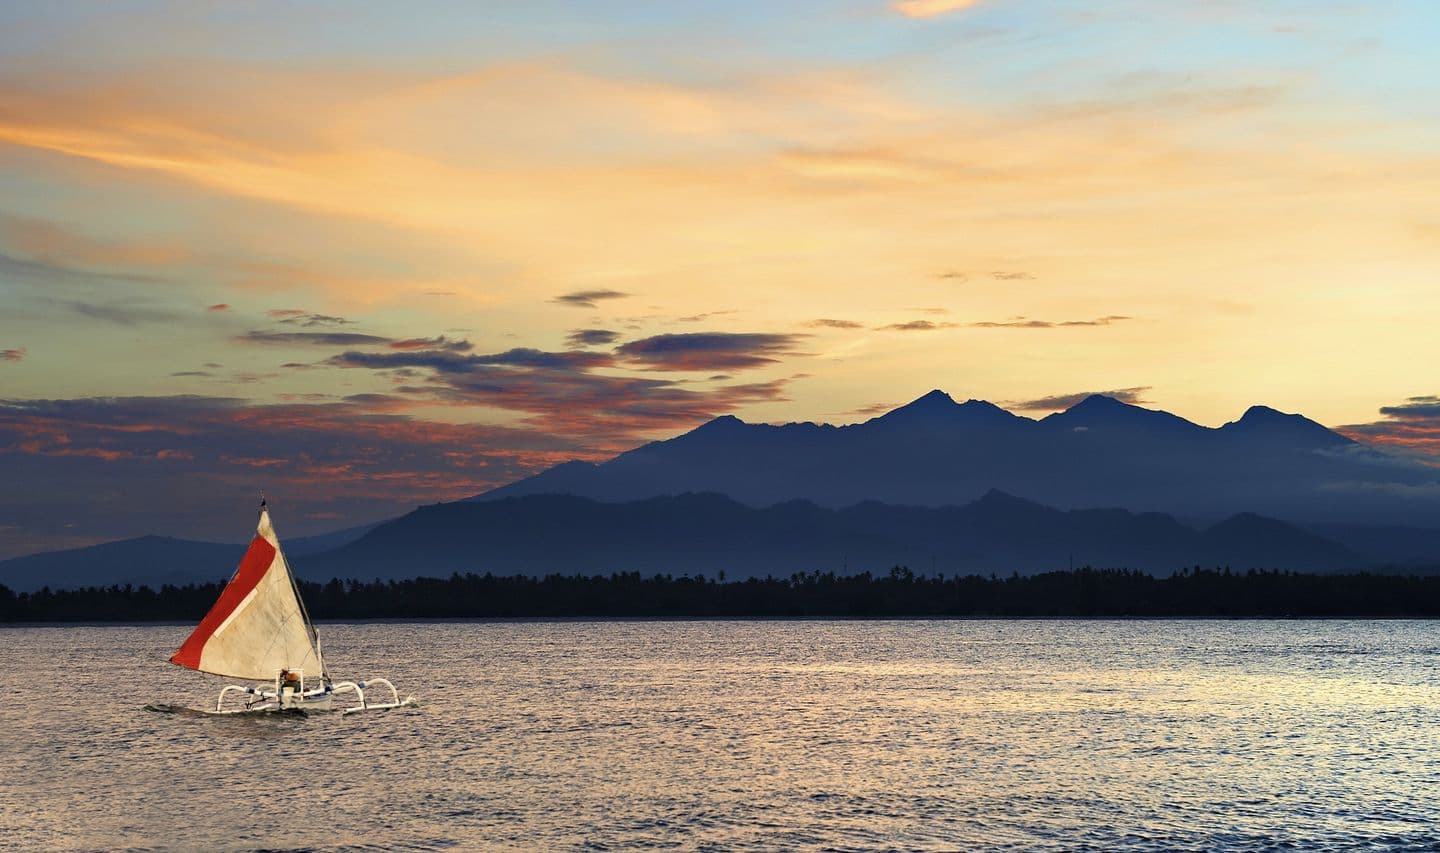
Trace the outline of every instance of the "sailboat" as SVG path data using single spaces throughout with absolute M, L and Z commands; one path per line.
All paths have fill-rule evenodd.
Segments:
M 235 572 L 208 613 L 169 661 L 177 665 L 206 673 L 262 684 L 224 686 L 217 700 L 214 714 L 323 711 L 354 712 L 390 709 L 417 704 L 413 696 L 402 700 L 393 684 L 385 678 L 332 682 L 323 660 L 318 632 L 310 618 L 270 519 L 267 501 L 262 497 L 256 534 Z M 371 701 L 376 690 L 383 700 L 388 690 L 388 701 Z

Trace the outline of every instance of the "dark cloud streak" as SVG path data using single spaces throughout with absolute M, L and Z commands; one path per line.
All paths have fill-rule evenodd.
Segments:
M 1378 412 L 1385 417 L 1375 422 L 1337 427 L 1336 431 L 1362 443 L 1379 445 L 1385 448 L 1419 456 L 1431 464 L 1440 465 L 1440 395 L 1421 395 L 1407 398 L 1402 404 L 1381 407 Z
M 453 339 L 442 335 L 430 338 L 415 338 L 391 341 L 388 345 L 391 349 L 400 350 L 439 350 L 449 352 L 467 352 L 473 349 L 473 345 L 470 341 L 461 339 Z
M 392 339 L 380 336 L 355 333 L 325 332 L 277 332 L 258 330 L 252 330 L 235 339 L 244 343 L 274 345 L 307 345 L 342 346 L 387 345 L 393 343 Z
M 571 330 L 566 339 L 571 346 L 597 346 L 608 345 L 616 342 L 621 335 L 617 332 L 612 330 L 593 328 Z
M 875 330 L 886 331 L 929 331 L 954 328 L 957 324 L 946 322 L 935 322 L 927 320 L 916 320 L 907 322 L 891 324 L 878 327 Z
M 553 303 L 579 307 L 596 308 L 599 301 L 617 299 L 627 297 L 629 293 L 606 289 L 587 290 L 577 291 L 558 296 L 549 301 Z
M 700 333 L 662 334 L 626 343 L 614 350 L 618 358 L 654 369 L 687 371 L 742 370 L 777 363 L 780 355 L 794 354 L 794 348 L 805 336 L 791 334 L 698 332 Z
M 287 316 L 279 320 L 280 323 L 308 328 L 353 325 L 355 322 L 339 316 L 310 313 L 293 316 Z
M 412 352 L 368 353 L 356 351 L 345 352 L 329 359 L 329 363 L 342 367 L 364 367 L 374 369 L 386 369 L 412 367 L 427 368 L 441 373 L 456 374 L 475 373 L 492 366 L 544 369 L 585 370 L 613 365 L 614 359 L 609 354 L 579 351 L 551 352 L 528 348 L 516 348 L 504 352 L 479 355 L 465 355 L 448 351 L 429 350 Z
M 1388 417 L 1404 420 L 1426 420 L 1434 418 L 1440 419 L 1440 396 L 1434 395 L 1427 395 L 1407 398 L 1406 402 L 1400 405 L 1380 407 L 1379 412 Z

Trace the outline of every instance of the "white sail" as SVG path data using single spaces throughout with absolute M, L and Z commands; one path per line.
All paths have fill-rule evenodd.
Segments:
M 170 660 L 176 664 L 204 672 L 236 678 L 272 682 L 282 670 L 301 671 L 307 678 L 324 674 L 317 637 L 309 621 L 266 510 L 262 507 L 257 532 L 236 572 L 209 613 Z

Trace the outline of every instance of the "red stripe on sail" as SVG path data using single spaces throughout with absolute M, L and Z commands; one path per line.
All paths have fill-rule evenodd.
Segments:
M 216 603 L 181 647 L 170 659 L 172 663 L 193 669 L 199 669 L 203 648 L 214 632 L 255 588 L 273 563 L 277 549 L 258 534 L 252 541 L 238 568 L 236 575 L 225 588 Z

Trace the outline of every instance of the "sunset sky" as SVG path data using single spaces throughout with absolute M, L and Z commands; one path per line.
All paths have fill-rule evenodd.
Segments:
M 1396 447 L 1440 454 L 1440 52 L 1440 12 L 1433 0 L 899 0 L 577 3 L 10 2 L 0 6 L 0 503 L 0 557 L 145 533 L 243 540 L 256 490 L 267 488 L 286 534 L 337 529 L 481 491 L 570 458 L 598 459 L 729 412 L 748 420 L 853 422 L 937 388 L 1037 417 L 1095 390 L 1218 426 L 1260 402 Z

